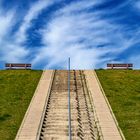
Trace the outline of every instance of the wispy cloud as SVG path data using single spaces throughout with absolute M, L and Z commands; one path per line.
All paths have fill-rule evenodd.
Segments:
M 138 1 L 133 2 L 134 6 L 134 8 L 137 8 L 135 9 L 140 10 L 140 0 L 136 0 Z
M 86 4 L 85 1 L 80 1 L 75 4 L 74 2 L 70 5 L 69 5 L 58 11 L 53 15 L 53 18 L 41 32 L 42 36 L 42 41 L 45 46 L 38 50 L 38 55 L 33 61 L 34 65 L 42 61 L 46 64 L 46 68 L 54 68 L 57 64 L 61 68 L 65 68 L 67 59 L 70 56 L 72 60 L 72 68 L 76 68 L 85 69 L 94 68 L 100 65 L 100 67 L 104 66 L 105 61 L 113 61 L 119 53 L 121 53 L 130 47 L 136 41 L 135 37 L 127 38 L 124 31 L 125 26 L 120 25 L 115 23 L 109 18 L 103 18 L 105 11 L 90 11 L 90 8 L 94 8 L 98 3 L 91 1 Z M 50 60 L 46 62 L 44 60 Z M 77 7 L 78 4 L 78 9 Z
M 9 35 L 10 31 L 11 32 L 13 25 L 14 27 L 15 21 L 13 20 L 15 17 L 15 11 L 4 11 L 1 7 L 0 16 L 0 60 L 3 61 L 16 61 L 16 60 L 20 61 L 22 60 L 22 56 L 25 55 L 25 50 L 21 48 L 20 47 L 20 46 L 15 45 L 14 40 L 12 40 L 12 39 Z
M 0 36 L 0 52 L 1 56 L 0 57 L 1 61 L 10 62 L 25 62 L 27 61 L 26 56 L 30 53 L 29 50 L 29 49 L 22 45 L 22 44 L 26 42 L 26 32 L 32 25 L 32 23 L 31 23 L 33 19 L 37 18 L 37 17 L 41 12 L 44 9 L 52 3 L 55 1 L 51 1 L 41 0 L 43 1 L 38 1 L 34 3 L 34 4 L 30 6 L 29 10 L 25 16 L 22 23 L 16 33 L 12 36 L 11 36 L 10 32 L 12 29 L 12 25 L 13 27 L 16 23 L 16 20 L 15 20 L 18 15 L 19 14 L 14 11 L 8 11 L 6 12 L 1 6 L 0 15 Z
M 51 5 L 54 1 L 44 0 L 40 0 L 42 1 L 38 1 L 32 5 L 31 6 L 29 10 L 25 16 L 23 20 L 23 23 L 21 24 L 19 29 L 17 33 L 16 34 L 17 39 L 18 37 L 17 42 L 19 43 L 24 42 L 26 38 L 26 32 L 32 25 L 32 20 L 37 18 L 37 17 L 41 12 L 41 11 Z
M 137 10 L 130 9 L 133 7 L 139 9 L 139 1 L 135 2 L 131 0 L 120 1 L 116 1 L 115 5 L 113 1 L 97 0 L 91 0 L 87 1 L 83 0 L 70 1 L 64 0 L 52 0 L 54 1 L 46 0 L 32 2 L 25 14 L 22 14 L 23 18 L 22 22 L 16 27 L 17 22 L 16 17 L 18 17 L 18 12 L 15 12 L 12 10 L 5 12 L 2 6 L 0 9 L 0 29 L 0 59 L 4 61 L 23 62 L 29 61 L 34 64 L 34 67 L 39 68 L 67 68 L 67 61 L 68 57 L 71 57 L 71 64 L 72 68 L 77 69 L 90 69 L 100 67 L 104 67 L 107 62 L 126 62 L 131 60 L 135 61 L 132 53 L 126 57 L 122 57 L 123 53 L 131 50 L 136 45 L 140 44 L 139 38 L 140 32 L 139 23 L 137 22 L 138 16 Z M 35 42 L 34 41 L 34 37 L 31 29 L 37 27 L 36 32 L 40 39 Z M 10 33 L 13 27 L 17 29 L 11 37 Z M 28 41 L 32 42 L 32 46 L 27 45 Z M 37 41 L 39 41 L 39 45 L 35 47 Z M 49 14 L 41 14 L 47 11 Z M 46 19 L 46 25 L 43 24 Z M 132 18 L 133 16 L 133 20 L 129 20 Z M 5 14 L 1 13 L 4 11 Z
M 14 18 L 14 13 L 15 12 L 11 11 L 6 12 L 2 11 L 2 8 L 0 11 L 0 41 L 2 41 L 2 40 L 6 35 L 7 34 L 8 34 L 10 30 L 11 30 L 14 23 L 12 19 Z
M 133 63 L 134 67 L 137 69 L 139 69 L 140 67 L 140 62 L 139 64 L 140 59 L 140 55 L 134 55 L 136 56 L 132 56 L 128 58 L 128 61 L 132 63 Z

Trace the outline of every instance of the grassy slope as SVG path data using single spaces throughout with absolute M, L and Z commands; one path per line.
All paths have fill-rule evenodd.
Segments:
M 0 71 L 0 140 L 13 140 L 17 132 L 25 113 L 28 106 L 32 97 L 39 80 L 41 75 L 42 71 L 38 71 L 22 70 L 2 70 L 4 71 Z
M 125 136 L 127 140 L 136 140 L 140 139 L 140 71 L 133 70 L 97 70 L 96 72 L 103 87 L 107 97 L 112 107 L 114 113 Z

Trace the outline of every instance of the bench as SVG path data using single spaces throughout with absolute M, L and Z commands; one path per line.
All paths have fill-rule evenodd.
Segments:
M 6 69 L 31 69 L 31 64 L 17 63 L 6 63 L 5 66 Z
M 107 64 L 107 69 L 133 69 L 133 64 Z

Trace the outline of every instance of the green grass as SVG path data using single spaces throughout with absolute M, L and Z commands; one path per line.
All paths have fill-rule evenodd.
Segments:
M 39 81 L 42 71 L 28 70 L 1 70 L 0 73 L 0 140 L 12 140 L 14 139 L 19 128 L 25 113 L 27 109 L 34 92 Z
M 140 71 L 136 70 L 98 70 L 96 71 L 99 79 L 102 85 L 106 95 L 110 103 L 114 113 L 125 136 L 127 140 L 139 140 L 140 138 Z

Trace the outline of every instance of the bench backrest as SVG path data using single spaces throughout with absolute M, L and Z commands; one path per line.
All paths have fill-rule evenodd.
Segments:
M 129 64 L 131 63 L 127 64 L 107 64 L 107 67 L 110 68 L 132 68 L 133 66 L 133 64 Z
M 31 64 L 17 63 L 6 63 L 5 66 L 7 68 L 26 68 L 24 69 L 28 68 L 31 68 Z

